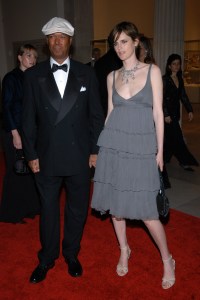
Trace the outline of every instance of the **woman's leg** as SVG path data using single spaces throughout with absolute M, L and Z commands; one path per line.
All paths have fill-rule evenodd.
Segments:
M 121 251 L 121 253 L 119 261 L 117 267 L 117 273 L 119 276 L 123 276 L 127 274 L 128 270 L 128 260 L 131 252 L 127 242 L 126 229 L 126 223 L 125 219 L 121 219 L 113 217 L 112 218 L 112 219 L 115 231 L 119 244 Z
M 112 217 L 112 219 L 115 231 L 119 244 L 120 248 L 123 248 L 127 246 L 126 228 L 126 223 L 125 219 L 119 219 L 115 217 Z
M 166 280 L 164 281 L 170 280 L 174 282 L 171 285 L 169 283 L 166 288 L 171 287 L 174 283 L 175 282 L 174 265 L 175 264 L 173 260 L 168 258 L 170 258 L 170 255 L 167 244 L 166 236 L 163 225 L 162 224 L 160 221 L 161 220 L 152 220 L 148 221 L 144 221 L 144 222 L 148 229 L 151 235 L 158 247 L 159 248 L 163 263 L 164 267 L 164 271 L 163 278 Z

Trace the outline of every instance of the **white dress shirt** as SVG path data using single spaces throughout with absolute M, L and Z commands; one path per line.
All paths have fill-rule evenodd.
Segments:
M 69 57 L 61 64 L 67 64 L 68 66 L 67 72 L 66 72 L 62 70 L 58 70 L 55 72 L 53 72 L 53 75 L 55 80 L 61 96 L 62 99 L 64 94 L 64 93 L 68 78 L 69 70 L 70 66 L 70 62 Z M 60 64 L 58 64 L 51 56 L 50 61 L 51 68 L 53 64 L 56 64 L 60 66 Z

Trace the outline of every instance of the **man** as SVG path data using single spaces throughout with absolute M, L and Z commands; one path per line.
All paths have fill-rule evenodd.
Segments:
M 122 62 L 119 58 L 111 45 L 110 44 L 110 48 L 107 53 L 106 53 L 97 60 L 94 66 L 94 67 L 99 83 L 99 87 L 101 99 L 101 104 L 103 108 L 105 119 L 107 115 L 108 101 L 107 82 L 107 76 L 111 71 L 116 70 L 122 67 Z
M 96 62 L 100 59 L 101 55 L 101 50 L 98 48 L 93 48 L 92 53 L 92 60 L 86 64 L 92 67 L 94 67 Z
M 46 37 L 51 56 L 49 60 L 40 63 L 25 73 L 23 116 L 23 139 L 25 154 L 30 167 L 34 174 L 38 189 L 40 193 L 42 207 L 40 225 L 40 238 L 42 247 L 38 254 L 39 264 L 33 272 L 30 278 L 30 283 L 37 283 L 44 280 L 49 269 L 53 268 L 59 255 L 60 236 L 59 197 L 60 190 L 62 185 L 66 188 L 67 196 L 64 212 L 64 236 L 62 244 L 62 253 L 68 266 L 68 272 L 72 277 L 82 276 L 82 267 L 77 257 L 80 249 L 81 238 L 87 214 L 90 184 L 90 168 L 96 164 L 98 148 L 96 143 L 103 126 L 103 115 L 100 104 L 97 81 L 93 69 L 69 58 L 69 54 L 74 28 L 66 19 L 54 17 L 41 29 Z

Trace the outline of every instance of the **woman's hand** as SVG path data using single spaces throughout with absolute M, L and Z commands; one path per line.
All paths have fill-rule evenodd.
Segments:
M 21 138 L 16 128 L 15 130 L 13 130 L 11 131 L 13 138 L 13 146 L 17 149 L 22 149 L 22 143 Z
M 191 112 L 189 112 L 188 115 L 189 121 L 192 121 L 194 116 L 193 117 L 193 113 Z
M 163 154 L 159 152 L 158 152 L 156 156 L 157 167 L 158 166 L 160 169 L 162 173 L 163 170 L 163 164 L 164 166 L 163 158 Z
M 170 124 L 172 121 L 170 116 L 166 117 L 164 119 L 166 123 Z

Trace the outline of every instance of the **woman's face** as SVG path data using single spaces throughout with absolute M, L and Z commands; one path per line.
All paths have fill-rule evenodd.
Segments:
M 129 58 L 133 55 L 135 55 L 135 48 L 138 44 L 139 41 L 136 39 L 134 42 L 130 36 L 129 36 L 124 32 L 122 32 L 119 36 L 117 40 L 114 43 L 114 48 L 119 58 L 123 61 Z
M 169 66 L 169 70 L 170 69 L 172 73 L 176 73 L 180 70 L 181 66 L 180 60 L 178 59 L 177 59 L 173 61 L 172 62 Z
M 20 68 L 23 72 L 24 71 L 29 68 L 36 64 L 37 58 L 37 52 L 33 49 L 25 49 L 23 54 L 22 55 L 18 55 L 18 57 L 20 64 Z

